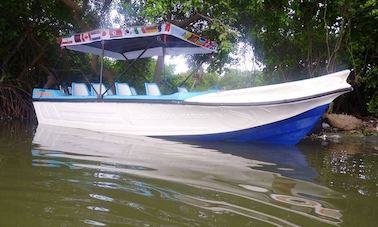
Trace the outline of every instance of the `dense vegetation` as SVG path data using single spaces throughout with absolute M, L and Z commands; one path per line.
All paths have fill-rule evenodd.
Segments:
M 200 55 L 187 60 L 192 67 L 201 69 L 192 75 L 187 74 L 175 75 L 172 66 L 166 66 L 161 75 L 156 75 L 155 59 L 144 59 L 137 62 L 138 71 L 134 67 L 127 75 L 123 71 L 130 63 L 107 61 L 105 76 L 107 81 L 124 80 L 142 89 L 142 83 L 146 80 L 159 80 L 164 91 L 170 92 L 184 81 L 188 88 L 207 89 L 215 86 L 226 89 L 286 81 L 315 76 L 347 68 L 355 70 L 350 80 L 356 90 L 337 101 L 334 110 L 363 115 L 369 114 L 378 115 L 378 71 L 376 66 L 378 55 L 377 36 L 378 30 L 378 8 L 375 0 L 360 1 L 354 0 L 317 1 L 313 0 L 296 1 L 270 0 L 232 0 L 190 0 L 185 1 L 171 0 L 142 0 L 138 1 L 122 0 L 28 0 L 22 1 L 6 0 L 0 2 L 0 61 L 1 65 L 0 84 L 0 117 L 10 116 L 28 117 L 31 110 L 30 97 L 31 89 L 36 86 L 52 87 L 59 83 L 73 79 L 83 80 L 81 74 L 85 74 L 90 78 L 95 78 L 99 71 L 98 57 L 74 53 L 60 50 L 57 38 L 69 33 L 84 31 L 100 27 L 110 27 L 112 22 L 127 26 L 167 21 L 215 40 L 220 44 L 219 52 L 210 57 Z M 236 48 L 237 43 L 242 41 L 253 45 L 256 60 L 265 66 L 262 72 L 244 72 L 228 69 L 224 66 L 234 61 L 231 54 Z M 209 63 L 209 68 L 204 72 L 198 64 L 205 61 Z M 118 11 L 117 15 L 112 15 L 109 11 Z

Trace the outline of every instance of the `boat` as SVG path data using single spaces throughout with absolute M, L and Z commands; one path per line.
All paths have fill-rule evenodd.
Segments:
M 183 89 L 173 94 L 165 95 L 161 94 L 157 85 L 153 83 L 146 83 L 146 95 L 136 95 L 127 83 L 115 83 L 115 95 L 110 89 L 110 85 L 107 89 L 103 84 L 101 71 L 99 83 L 95 84 L 72 83 L 71 95 L 63 90 L 37 88 L 33 89 L 33 103 L 39 124 L 43 124 L 84 129 L 111 133 L 148 136 L 172 139 L 247 142 L 283 144 L 296 144 L 308 134 L 327 109 L 330 103 L 337 97 L 352 90 L 351 86 L 346 81 L 351 70 L 345 70 L 309 79 L 272 85 L 232 90 L 212 90 L 201 92 L 189 92 Z M 189 54 L 210 54 L 217 51 L 217 44 L 213 41 L 199 36 L 169 23 L 156 25 L 132 27 L 121 29 L 101 29 L 68 36 L 61 39 L 61 47 L 67 49 L 101 56 L 101 70 L 104 57 L 108 57 L 119 60 L 132 61 L 130 65 L 138 59 L 155 56 Z

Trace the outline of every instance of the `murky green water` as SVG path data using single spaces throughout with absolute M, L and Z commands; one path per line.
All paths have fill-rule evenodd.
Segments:
M 326 226 L 330 225 L 353 226 L 375 226 L 378 221 L 378 183 L 377 179 L 378 161 L 378 145 L 377 138 L 351 140 L 334 137 L 333 141 L 307 141 L 297 146 L 277 146 L 219 143 L 209 143 L 193 144 L 141 137 L 125 137 L 73 129 L 42 127 L 36 129 L 20 124 L 0 125 L 0 226 Z

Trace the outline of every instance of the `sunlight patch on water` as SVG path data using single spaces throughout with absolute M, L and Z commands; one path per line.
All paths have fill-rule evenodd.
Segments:
M 251 191 L 258 192 L 263 192 L 261 193 L 268 192 L 268 190 L 264 188 L 254 186 L 250 185 L 247 185 L 239 184 L 239 186 Z
M 90 210 L 104 212 L 109 212 L 110 210 L 106 208 L 102 207 L 92 206 L 88 206 L 86 207 Z
M 100 200 L 110 202 L 112 202 L 114 199 L 110 197 L 102 195 L 96 194 L 89 194 L 89 197 Z
M 106 226 L 106 224 L 101 222 L 87 219 L 86 219 L 82 221 L 84 222 L 84 223 L 89 225 L 96 226 Z

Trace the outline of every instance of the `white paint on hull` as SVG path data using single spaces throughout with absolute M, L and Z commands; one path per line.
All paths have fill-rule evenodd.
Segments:
M 96 102 L 44 102 L 35 101 L 34 105 L 39 123 L 44 124 L 77 128 L 81 128 L 98 131 L 138 135 L 159 136 L 192 135 L 210 134 L 227 132 L 245 129 L 267 124 L 292 117 L 312 109 L 329 103 L 340 94 L 334 94 L 309 100 L 283 104 L 255 106 L 211 106 L 176 104 L 140 103 Z
M 181 103 L 151 103 L 140 101 L 121 100 L 117 102 L 104 101 L 102 102 L 69 100 L 59 101 L 50 100 L 33 102 L 39 123 L 44 124 L 93 130 L 97 131 L 135 135 L 158 136 L 198 135 L 230 132 L 264 125 L 293 117 L 320 106 L 328 104 L 341 94 L 345 93 L 351 87 L 346 81 L 350 71 L 346 70 L 336 73 L 311 79 L 274 85 L 212 93 L 196 96 L 185 100 Z
M 209 103 L 215 104 L 220 103 L 227 103 L 231 104 L 246 103 L 278 102 L 313 96 L 318 94 L 322 94 L 343 89 L 347 89 L 351 87 L 346 81 L 347 78 L 350 73 L 350 70 L 345 70 L 338 72 L 314 78 L 303 80 L 272 85 L 249 88 L 224 91 L 197 96 L 184 100 L 188 102 Z

